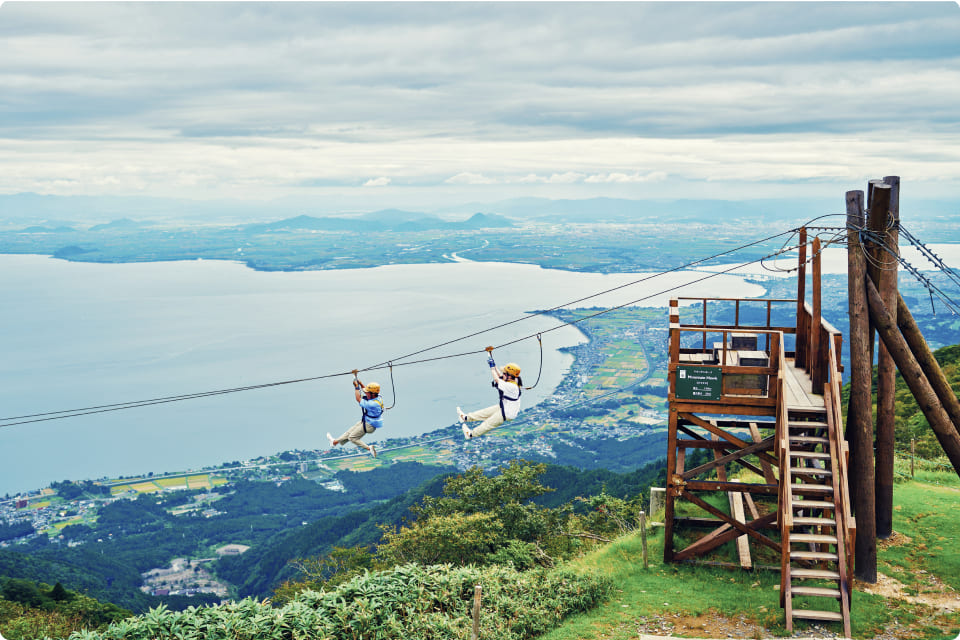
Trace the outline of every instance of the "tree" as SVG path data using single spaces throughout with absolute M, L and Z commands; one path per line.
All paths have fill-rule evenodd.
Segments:
M 50 591 L 49 596 L 51 599 L 57 602 L 62 602 L 71 599 L 72 595 L 64 588 L 62 584 L 58 581 Z

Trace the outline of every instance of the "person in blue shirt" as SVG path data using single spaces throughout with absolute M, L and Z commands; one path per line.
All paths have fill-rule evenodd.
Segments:
M 344 444 L 348 441 L 353 443 L 357 446 L 367 449 L 374 458 L 378 456 L 374 445 L 368 445 L 362 442 L 363 436 L 383 426 L 382 416 L 384 409 L 383 403 L 379 396 L 380 385 L 374 381 L 366 385 L 355 378 L 353 382 L 355 391 L 355 397 L 362 411 L 362 416 L 360 420 L 349 428 L 343 435 L 335 439 L 328 431 L 326 435 L 332 446 Z

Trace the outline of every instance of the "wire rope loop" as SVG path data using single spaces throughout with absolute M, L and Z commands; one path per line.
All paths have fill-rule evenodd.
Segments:
M 543 355 L 542 334 L 537 332 L 536 337 L 538 341 L 540 353 L 540 363 L 538 371 L 538 375 L 536 380 L 532 386 L 525 387 L 526 390 L 530 390 L 536 387 L 540 380 L 542 372 L 543 366 Z
M 396 403 L 396 396 L 394 379 L 393 370 L 393 365 L 392 361 L 389 361 L 388 364 L 389 369 L 391 386 L 392 398 L 392 402 L 390 406 L 385 408 L 386 411 L 395 407 Z

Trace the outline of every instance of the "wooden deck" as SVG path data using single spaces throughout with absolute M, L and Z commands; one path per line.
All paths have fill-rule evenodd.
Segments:
M 813 393 L 810 376 L 803 370 L 796 367 L 794 359 L 788 357 L 785 362 L 784 372 L 785 372 L 784 386 L 787 396 L 787 408 L 792 409 L 823 409 L 825 406 L 823 394 Z

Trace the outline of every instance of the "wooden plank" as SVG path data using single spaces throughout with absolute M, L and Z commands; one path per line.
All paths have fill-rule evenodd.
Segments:
M 757 519 L 761 517 L 758 509 L 750 493 L 744 493 L 743 496 L 745 502 L 750 512 L 753 519 Z
M 774 445 L 773 439 L 775 438 L 771 437 L 762 441 L 723 456 L 718 455 L 719 452 L 715 452 L 715 460 L 699 466 L 683 474 L 685 481 L 716 468 L 718 469 L 718 475 L 723 466 L 728 462 L 734 462 L 739 461 L 742 457 L 753 454 L 762 455 L 762 452 L 772 449 Z M 726 475 L 724 470 L 722 477 L 718 476 L 722 481 L 726 481 Z M 718 436 L 714 434 L 715 439 Z
M 737 482 L 723 482 L 707 480 L 708 481 L 696 481 L 692 480 L 685 483 L 685 488 L 692 491 L 731 491 L 748 492 L 769 495 L 777 495 L 779 492 L 779 485 L 756 484 Z
M 727 443 L 714 443 L 703 438 L 703 437 L 682 425 L 678 425 L 678 431 L 682 432 L 691 437 L 691 440 L 677 440 L 677 446 L 687 448 L 705 448 L 710 449 L 718 447 L 725 453 L 729 450 L 735 449 L 735 447 Z M 754 465 L 738 457 L 732 460 L 732 461 L 758 475 L 762 475 L 762 471 Z
M 736 545 L 741 567 L 745 569 L 752 569 L 752 560 L 750 554 L 748 538 L 745 534 L 736 539 Z M 745 519 L 742 493 L 735 492 L 728 492 L 728 498 L 733 518 L 739 522 L 744 523 Z
M 772 465 L 767 461 L 761 459 L 761 467 L 763 471 L 763 476 L 767 484 L 773 484 L 777 481 L 776 477 L 773 473 Z M 762 439 L 757 422 L 750 422 L 748 423 L 752 439 L 755 443 L 762 441 Z
M 671 407 L 679 412 L 690 413 L 716 413 L 720 412 L 730 415 L 771 417 L 775 415 L 776 409 L 776 399 L 759 398 L 757 404 L 743 404 L 739 402 L 742 398 L 737 398 L 737 402 L 724 404 L 717 403 L 711 404 L 699 402 L 693 403 L 681 400 L 677 401 L 674 395 L 668 398 Z
M 702 556 L 723 544 L 741 535 L 739 531 L 735 529 L 729 524 L 724 524 L 708 535 L 693 543 L 683 550 L 676 553 L 677 562 L 696 556 Z M 745 526 L 753 529 L 770 528 L 776 519 L 776 513 L 771 513 L 759 519 L 745 524 Z
M 753 449 L 758 445 L 749 445 L 747 442 L 701 418 L 690 413 L 681 413 L 679 417 L 718 436 L 742 449 L 749 449 L 759 457 L 761 461 L 765 459 L 772 464 L 777 464 L 776 459 L 764 452 L 765 448 Z
M 781 548 L 780 544 L 755 530 L 759 525 L 756 520 L 747 524 L 735 521 L 729 516 L 692 493 L 687 492 L 685 495 L 686 499 L 708 512 L 723 520 L 739 531 L 748 535 L 768 547 L 780 554 Z M 763 517 L 774 519 L 777 515 L 773 513 Z

